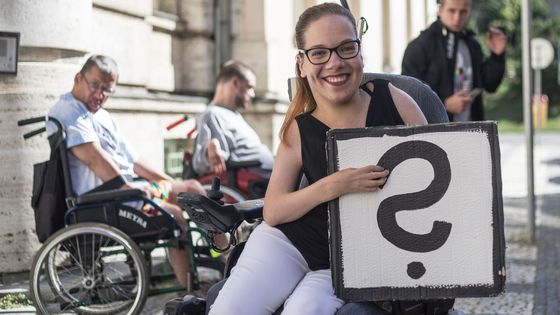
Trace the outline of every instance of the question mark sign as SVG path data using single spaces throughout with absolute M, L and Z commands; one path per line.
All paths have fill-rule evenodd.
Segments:
M 422 191 L 392 196 L 381 202 L 377 214 L 378 225 L 383 236 L 395 246 L 404 250 L 423 253 L 433 251 L 444 245 L 450 235 L 452 224 L 447 222 L 439 221 L 433 222 L 432 230 L 426 234 L 416 234 L 408 232 L 399 226 L 396 220 L 396 213 L 400 211 L 411 211 L 426 208 L 436 203 L 445 195 L 451 179 L 451 170 L 447 154 L 441 147 L 429 142 L 416 140 L 401 143 L 391 148 L 382 156 L 377 164 L 391 171 L 399 164 L 409 159 L 416 158 L 425 159 L 432 165 L 434 172 L 434 178 L 427 188 Z M 421 262 L 410 262 L 406 273 L 413 279 L 418 279 L 423 276 L 426 270 Z

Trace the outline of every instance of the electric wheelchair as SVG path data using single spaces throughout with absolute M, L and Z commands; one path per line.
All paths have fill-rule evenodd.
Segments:
M 249 200 L 231 205 L 223 205 L 219 200 L 219 191 L 216 198 L 212 198 L 214 193 L 209 194 L 208 197 L 189 193 L 181 193 L 178 197 L 178 202 L 198 226 L 214 233 L 233 233 L 242 222 L 247 221 L 252 222 L 261 218 L 264 204 L 263 199 Z M 370 73 L 364 73 L 362 81 L 363 83 L 376 79 L 385 79 L 408 94 L 416 101 L 429 123 L 444 123 L 449 121 L 444 107 L 441 101 L 431 88 L 417 79 L 402 75 Z M 383 304 L 385 311 L 382 311 L 371 303 L 348 303 L 337 311 L 336 315 L 355 314 L 371 315 L 388 314 L 422 314 L 437 315 L 448 314 L 448 310 L 453 304 L 453 300 L 436 300 L 425 302 L 409 301 L 399 302 L 390 302 Z M 165 315 L 197 315 L 208 314 L 209 308 L 213 303 L 225 281 L 225 279 L 209 289 L 207 301 L 190 295 L 180 299 L 173 300 L 168 302 L 164 311 Z M 226 264 L 225 277 L 227 277 L 243 250 L 244 243 L 239 243 L 232 251 Z M 219 180 L 214 186 L 214 190 L 220 191 Z M 462 314 L 462 311 L 455 310 L 453 314 Z M 273 314 L 281 314 L 282 307 Z M 305 185 L 305 178 L 299 186 Z M 290 100 L 292 94 L 289 88 Z M 289 80 L 288 85 L 293 86 Z M 386 312 L 389 309 L 391 313 Z
M 58 214 L 63 214 L 63 225 L 49 228 L 50 234 L 34 257 L 30 270 L 30 295 L 39 314 L 73 313 L 84 314 L 139 314 L 148 296 L 168 292 L 198 290 L 204 285 L 199 279 L 199 271 L 215 272 L 214 281 L 222 278 L 224 263 L 211 254 L 210 241 L 206 232 L 190 222 L 187 231 L 183 234 L 174 217 L 137 189 L 122 190 L 117 187 L 102 187 L 108 190 L 95 188 L 92 192 L 77 196 L 73 193 L 67 157 L 64 129 L 58 121 L 51 117 L 39 117 L 18 121 L 19 126 L 37 123 L 48 123 L 56 125 L 56 132 L 48 136 L 51 149 L 51 162 L 60 166 L 56 175 L 62 175 L 66 208 L 58 209 Z M 180 286 L 174 281 L 175 277 L 170 269 L 152 265 L 154 248 L 164 252 L 165 247 L 187 248 L 190 258 L 190 287 Z M 43 127 L 24 134 L 25 139 L 44 132 L 47 128 Z M 36 225 L 53 223 L 47 220 L 37 221 Z M 150 205 L 151 211 L 142 210 L 142 205 Z M 42 181 L 34 173 L 34 181 Z M 43 214 L 35 213 L 37 219 Z M 53 156 L 60 160 L 52 161 Z

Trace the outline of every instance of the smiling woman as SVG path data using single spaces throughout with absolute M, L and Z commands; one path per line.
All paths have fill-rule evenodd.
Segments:
M 299 52 L 296 57 L 297 89 L 281 130 L 281 140 L 265 199 L 263 215 L 265 221 L 254 230 L 238 262 L 210 310 L 210 314 L 256 314 L 271 313 L 283 304 L 283 314 L 334 314 L 344 303 L 333 292 L 329 258 L 327 202 L 348 193 L 375 192 L 386 182 L 388 171 L 376 165 L 341 170 L 328 176 L 325 147 L 326 133 L 330 128 L 359 128 L 370 126 L 409 124 L 425 124 L 426 120 L 415 102 L 406 94 L 385 80 L 376 79 L 361 86 L 364 66 L 354 18 L 348 10 L 335 3 L 324 3 L 306 9 L 298 20 L 295 32 L 296 42 Z M 302 170 L 310 185 L 300 190 L 293 190 Z

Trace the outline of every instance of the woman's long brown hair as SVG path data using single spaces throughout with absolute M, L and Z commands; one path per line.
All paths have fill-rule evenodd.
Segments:
M 305 46 L 304 35 L 310 24 L 327 15 L 338 15 L 346 17 L 350 21 L 353 26 L 355 35 L 357 35 L 356 22 L 351 12 L 347 9 L 336 3 L 324 3 L 306 9 L 300 16 L 295 28 L 295 39 L 297 48 L 303 50 Z M 296 70 L 296 92 L 290 104 L 280 131 L 280 137 L 281 141 L 285 141 L 285 134 L 288 127 L 297 116 L 304 113 L 313 111 L 317 105 L 309 85 L 307 79 L 302 77 L 296 60 L 295 72 Z M 300 55 L 300 58 L 307 58 L 303 55 Z

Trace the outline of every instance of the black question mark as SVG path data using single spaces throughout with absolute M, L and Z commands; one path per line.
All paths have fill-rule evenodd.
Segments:
M 391 148 L 382 156 L 377 164 L 390 171 L 405 160 L 416 158 L 425 159 L 432 165 L 434 172 L 434 178 L 427 188 L 422 191 L 392 196 L 382 201 L 377 214 L 378 224 L 382 235 L 390 242 L 397 247 L 411 252 L 429 252 L 440 248 L 447 240 L 451 231 L 452 223 L 437 221 L 433 222 L 432 230 L 426 234 L 416 234 L 408 232 L 399 226 L 396 220 L 396 213 L 400 211 L 408 211 L 426 208 L 438 202 L 444 195 L 448 189 L 451 178 L 451 172 L 449 160 L 445 151 L 435 144 L 424 141 L 415 140 L 401 143 Z M 418 279 L 423 276 L 426 270 L 421 262 L 412 262 L 408 265 L 407 274 L 414 279 Z

